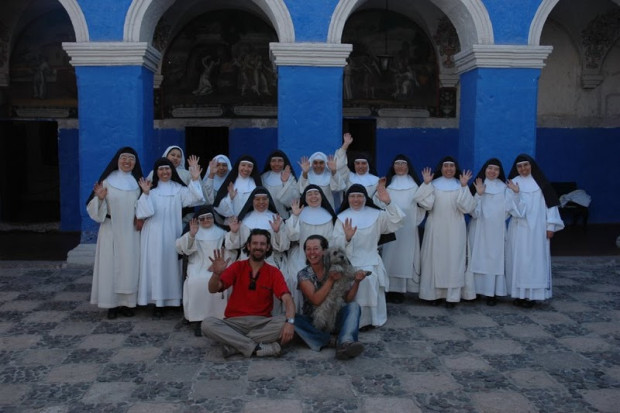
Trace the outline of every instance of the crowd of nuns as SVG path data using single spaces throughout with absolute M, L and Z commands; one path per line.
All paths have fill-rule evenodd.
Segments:
M 303 299 L 297 287 L 297 273 L 306 266 L 303 244 L 310 235 L 323 235 L 332 247 L 342 247 L 355 268 L 373 272 L 361 282 L 355 300 L 362 309 L 359 328 L 363 330 L 384 325 L 388 314 L 386 302 L 402 303 L 415 292 L 420 300 L 452 309 L 458 302 L 483 297 L 489 307 L 498 304 L 498 297 L 511 297 L 512 304 L 527 308 L 552 297 L 550 250 L 550 238 L 564 226 L 558 211 L 559 200 L 533 157 L 518 154 L 507 174 L 498 158 L 489 159 L 476 175 L 460 168 L 457 159 L 446 155 L 433 169 L 427 166 L 418 171 L 405 154 L 395 155 L 384 177 L 379 177 L 366 154 L 348 150 L 354 138 L 345 133 L 342 146 L 331 156 L 319 151 L 299 160 L 300 177 L 285 153 L 277 149 L 269 155 L 261 173 L 254 157 L 244 154 L 233 165 L 225 154 L 213 157 L 204 173 L 197 156 L 186 157 L 178 145 L 167 148 L 146 177 L 135 150 L 128 146 L 119 149 L 101 175 L 87 201 L 87 213 L 99 226 L 90 303 L 107 310 L 107 318 L 132 317 L 137 306 L 151 306 L 154 317 L 161 317 L 166 308 L 183 306 L 185 320 L 194 324 L 196 334 L 200 334 L 199 323 L 208 316 L 223 317 L 228 294 L 208 292 L 212 251 L 223 248 L 228 261 L 247 259 L 243 248 L 251 229 L 260 228 L 271 232 L 272 252 L 267 261 L 281 270 L 299 310 Z M 274 314 L 282 311 L 276 304 Z M 418 231 L 423 222 L 423 236 Z

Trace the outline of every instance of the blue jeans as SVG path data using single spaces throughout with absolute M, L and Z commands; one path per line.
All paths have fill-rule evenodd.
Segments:
M 338 313 L 336 323 L 336 330 L 338 333 L 338 338 L 337 345 L 347 342 L 354 342 L 358 341 L 358 333 L 361 310 L 360 306 L 355 302 L 350 302 L 343 306 Z M 315 351 L 319 351 L 330 343 L 331 332 L 319 331 L 312 323 L 312 319 L 306 315 L 300 314 L 296 314 L 295 319 L 295 331 L 310 348 Z

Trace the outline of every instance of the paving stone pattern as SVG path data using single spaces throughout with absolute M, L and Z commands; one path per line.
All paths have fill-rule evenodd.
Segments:
M 553 257 L 554 299 L 530 309 L 513 306 L 510 299 L 503 299 L 496 307 L 488 307 L 483 299 L 461 303 L 453 309 L 428 305 L 411 294 L 403 304 L 388 304 L 389 321 L 385 326 L 359 334 L 367 349 L 358 359 L 336 361 L 333 348 L 314 353 L 297 340 L 278 358 L 244 358 L 239 356 L 223 359 L 220 346 L 203 337 L 195 337 L 179 311 L 168 311 L 162 319 L 152 319 L 150 309 L 140 308 L 135 317 L 106 320 L 106 312 L 89 304 L 92 269 L 58 262 L 0 261 L 0 411 L 7 412 L 281 412 L 619 412 L 620 400 L 620 266 L 615 257 Z

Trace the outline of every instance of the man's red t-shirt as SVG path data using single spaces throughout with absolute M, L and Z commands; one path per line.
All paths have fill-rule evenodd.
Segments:
M 280 299 L 284 293 L 290 293 L 283 276 L 279 269 L 265 262 L 259 271 L 255 290 L 249 289 L 252 270 L 248 260 L 244 260 L 235 262 L 230 266 L 220 275 L 220 279 L 224 286 L 223 291 L 232 285 L 233 291 L 229 298 L 225 312 L 225 317 L 254 316 L 260 316 L 271 317 L 271 313 L 273 308 L 273 295 Z

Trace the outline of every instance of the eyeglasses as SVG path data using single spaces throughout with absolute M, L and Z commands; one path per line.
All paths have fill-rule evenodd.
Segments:
M 260 274 L 259 272 L 255 275 L 257 276 L 253 276 L 251 270 L 250 272 L 250 277 L 249 290 L 255 291 L 256 289 L 256 284 Z

